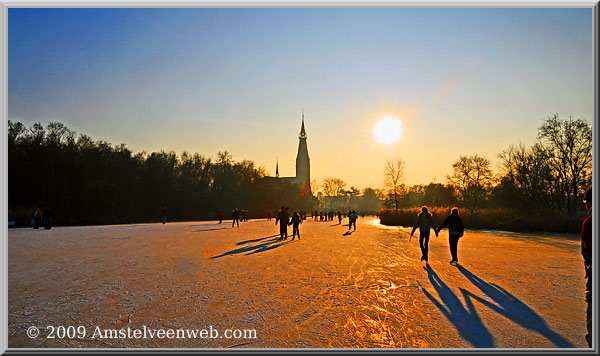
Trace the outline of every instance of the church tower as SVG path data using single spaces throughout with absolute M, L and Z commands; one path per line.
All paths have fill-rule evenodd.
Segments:
M 303 195 L 307 194 L 312 195 L 310 188 L 310 161 L 308 153 L 307 142 L 307 137 L 304 125 L 304 112 L 302 115 L 302 123 L 301 130 L 299 136 L 299 144 L 297 156 L 296 161 L 296 180 L 301 187 L 302 193 Z

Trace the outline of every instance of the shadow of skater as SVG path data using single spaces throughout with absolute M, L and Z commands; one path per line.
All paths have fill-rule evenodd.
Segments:
M 231 255 L 246 253 L 246 255 L 250 255 L 256 253 L 267 251 L 281 246 L 285 242 L 279 243 L 279 238 L 274 238 L 257 245 L 247 246 L 238 248 L 221 254 L 210 258 L 213 259 L 226 256 Z M 259 239 L 257 240 L 262 240 L 274 236 L 269 236 L 264 238 Z
M 261 238 L 248 240 L 238 242 L 236 245 L 242 245 L 250 243 L 255 242 L 261 241 L 270 238 L 277 237 L 280 235 L 276 234 L 274 235 L 273 235 Z
M 422 291 L 440 310 L 455 327 L 461 336 L 476 348 L 489 348 L 494 347 L 494 338 L 482 322 L 473 304 L 470 299 L 466 298 L 467 310 L 460 300 L 452 290 L 444 283 L 430 266 L 427 265 L 423 268 L 427 271 L 429 280 L 441 299 L 439 300 L 432 295 L 421 286 Z
M 349 230 L 342 235 L 344 236 L 348 236 L 352 234 L 354 232 Z
M 493 283 L 487 283 L 461 265 L 457 264 L 456 267 L 466 278 L 497 304 L 492 303 L 467 291 L 466 292 L 474 299 L 525 328 L 538 332 L 559 347 L 575 347 L 570 342 L 549 328 L 543 318 L 527 305 L 503 288 Z
M 209 231 L 222 230 L 227 228 L 209 228 L 211 229 L 206 229 L 194 230 L 191 232 L 204 232 Z

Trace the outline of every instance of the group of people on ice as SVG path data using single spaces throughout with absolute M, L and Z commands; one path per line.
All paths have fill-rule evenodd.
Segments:
M 39 229 L 40 226 L 43 226 L 46 230 L 51 229 L 52 225 L 52 221 L 54 217 L 54 214 L 51 209 L 47 207 L 42 210 L 39 206 L 35 211 L 31 223 L 34 229 Z
M 411 232 L 410 237 L 412 237 L 416 229 L 419 228 L 420 235 L 419 242 L 422 254 L 421 261 L 428 262 L 428 245 L 430 234 L 430 230 L 433 229 L 437 238 L 442 229 L 448 226 L 449 230 L 449 242 L 452 259 L 449 264 L 458 263 L 457 250 L 458 242 L 464 233 L 464 226 L 462 221 L 458 214 L 459 213 L 457 208 L 453 208 L 450 215 L 446 218 L 440 226 L 436 228 L 433 223 L 432 214 L 428 212 L 428 208 L 424 206 L 421 212 L 418 216 L 417 220 Z
M 287 240 L 288 236 L 288 226 L 291 225 L 293 226 L 293 235 L 292 239 L 293 241 L 298 234 L 298 240 L 300 240 L 299 226 L 303 220 L 301 215 L 295 210 L 291 218 L 289 212 L 289 207 L 282 206 L 276 217 L 275 226 L 279 221 L 280 231 L 280 237 L 277 241 Z
M 312 211 L 313 220 L 323 221 L 327 222 L 328 221 L 333 221 L 335 216 L 337 216 L 339 224 L 342 224 L 342 219 L 348 217 L 349 221 L 349 231 L 353 225 L 356 231 L 356 220 L 358 216 L 355 210 L 350 210 L 346 213 L 342 213 L 342 211 L 338 210 L 337 214 L 332 210 L 328 211 Z

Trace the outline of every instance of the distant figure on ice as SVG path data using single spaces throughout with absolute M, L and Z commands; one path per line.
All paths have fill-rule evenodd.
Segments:
M 282 222 L 280 224 L 280 238 L 277 240 L 280 241 L 286 239 L 287 239 L 287 230 L 289 223 L 290 217 L 285 206 L 282 206 L 276 218 L 275 226 L 278 222 Z
M 298 237 L 298 238 L 300 241 L 299 224 L 303 223 L 302 222 L 302 218 L 299 213 L 295 211 L 291 219 L 291 223 L 293 227 L 293 236 L 292 240 L 294 240 L 297 233 Z
M 324 219 L 323 211 L 320 211 L 319 215 L 320 219 L 320 221 L 323 221 Z
M 162 224 L 165 224 L 167 220 L 167 208 L 168 207 L 164 206 L 163 205 L 161 213 L 162 219 Z
M 463 236 L 464 232 L 464 228 L 462 220 L 459 216 L 459 212 L 457 208 L 453 208 L 451 211 L 451 215 L 448 216 L 439 227 L 435 231 L 437 237 L 440 230 L 441 230 L 448 225 L 449 231 L 449 243 L 452 259 L 450 262 L 450 264 L 458 262 L 457 253 L 457 246 L 459 239 Z
M 342 215 L 341 211 L 338 211 L 337 215 L 338 217 L 339 224 L 341 225 L 342 219 Z
M 267 213 L 267 220 L 270 221 L 271 219 L 271 213 L 270 209 Z
M 218 212 L 219 224 L 223 224 L 222 223 L 224 216 L 224 212 L 225 211 L 221 210 Z
M 581 234 L 582 242 L 582 254 L 584 261 L 586 284 L 585 299 L 587 303 L 587 331 L 585 338 L 590 348 L 592 347 L 592 250 L 593 246 L 592 235 L 592 188 L 591 184 L 584 194 L 584 199 L 583 201 L 588 211 L 588 217 L 583 221 Z
M 430 231 L 433 227 L 432 214 L 428 212 L 427 206 L 422 207 L 422 212 L 418 216 L 418 218 L 411 232 L 411 239 L 418 226 L 420 232 L 420 236 L 419 240 L 420 246 L 422 253 L 421 261 L 426 260 L 424 261 L 428 262 L 428 246 Z M 437 231 L 436 236 L 437 238 Z
M 349 231 L 353 225 L 354 227 L 354 231 L 356 231 L 356 221 L 358 217 L 358 215 L 353 209 L 350 213 L 349 218 Z
M 237 227 L 239 227 L 239 219 L 240 217 L 239 210 L 236 208 L 232 210 L 232 228 L 236 226 L 235 225 L 237 222 Z
M 51 229 L 52 225 L 52 221 L 54 217 L 54 214 L 50 208 L 46 207 L 44 210 L 42 219 L 43 217 L 44 228 L 48 230 L 49 229 Z
M 42 217 L 42 212 L 40 208 L 39 207 L 35 209 L 33 221 L 34 220 L 33 228 L 35 229 L 39 229 L 40 224 Z

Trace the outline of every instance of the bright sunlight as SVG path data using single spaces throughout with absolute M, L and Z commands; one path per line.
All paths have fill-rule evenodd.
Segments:
M 399 140 L 402 132 L 402 123 L 399 119 L 391 117 L 384 117 L 376 123 L 373 131 L 376 138 L 378 142 L 387 144 L 391 144 Z

